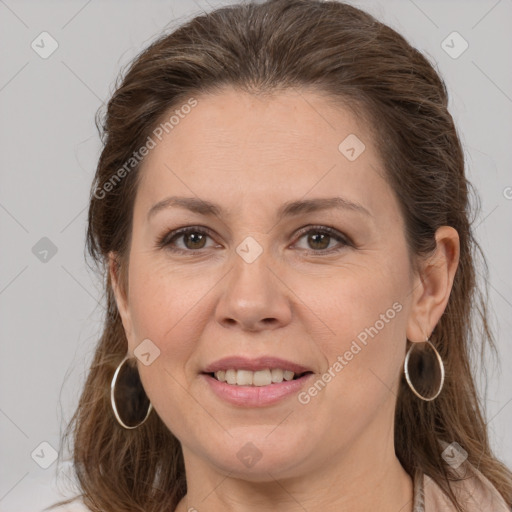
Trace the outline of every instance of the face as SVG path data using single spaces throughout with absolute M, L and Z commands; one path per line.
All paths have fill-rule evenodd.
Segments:
M 392 434 L 392 422 L 410 318 L 412 281 L 403 221 L 394 193 L 383 177 L 383 167 L 368 131 L 348 109 L 336 107 L 312 91 L 286 92 L 265 99 L 228 89 L 215 95 L 196 97 L 197 105 L 161 138 L 145 159 L 135 202 L 128 272 L 129 289 L 126 298 L 115 292 L 132 356 L 142 340 L 150 339 L 151 364 L 137 363 L 142 382 L 156 413 L 182 444 L 184 454 L 218 470 L 257 480 L 271 475 L 283 477 L 324 470 L 339 457 L 347 456 L 359 446 L 359 456 L 376 456 L 384 436 Z M 212 363 L 227 357 L 239 357 L 254 361 L 262 357 L 277 357 L 311 372 L 294 381 L 249 387 L 219 382 L 204 373 Z M 154 205 L 170 197 L 200 199 L 203 210 L 169 203 L 151 211 Z M 240 362 L 223 363 L 225 371 L 244 367 Z M 266 373 L 237 375 L 265 379 Z M 270 369 L 287 365 L 262 361 Z M 206 202 L 213 203 L 218 210 L 205 209 Z

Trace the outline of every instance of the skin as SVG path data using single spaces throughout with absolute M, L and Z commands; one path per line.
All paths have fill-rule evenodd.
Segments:
M 404 232 L 404 224 L 394 192 L 383 178 L 383 166 L 369 132 L 347 108 L 335 108 L 314 91 L 285 91 L 267 99 L 226 88 L 219 94 L 197 97 L 198 105 L 168 133 L 146 157 L 135 202 L 126 292 L 110 254 L 110 272 L 131 355 L 143 339 L 149 338 L 161 352 L 149 367 L 137 362 L 142 383 L 159 417 L 181 442 L 185 461 L 188 492 L 175 511 L 321 511 L 412 511 L 413 483 L 395 456 L 393 435 L 396 398 L 405 356 L 406 339 L 420 343 L 431 333 L 447 305 L 459 256 L 458 234 L 446 225 L 436 232 L 437 249 L 432 256 L 420 261 L 420 273 L 412 272 Z M 263 408 L 236 407 L 216 397 L 198 374 L 206 365 L 224 356 L 270 354 L 304 364 L 320 376 L 347 350 L 360 332 L 373 325 L 396 301 L 403 307 L 306 406 L 294 396 Z M 275 213 L 285 201 L 340 196 L 364 206 L 370 213 L 331 209 L 278 220 Z M 227 211 L 220 216 L 205 216 L 175 207 L 158 212 L 149 222 L 146 218 L 151 206 L 170 195 L 199 198 L 217 203 Z M 178 228 L 198 225 L 211 231 L 204 242 L 182 236 L 174 240 L 174 246 L 188 252 L 182 255 L 156 246 L 158 237 Z M 354 162 L 349 161 L 337 148 L 349 134 L 355 134 L 367 147 Z M 248 235 L 254 238 L 264 251 L 253 263 L 246 263 L 235 250 Z M 318 242 L 318 229 L 298 235 L 300 229 L 311 225 L 330 226 L 353 242 L 347 246 L 333 238 Z M 241 463 L 236 454 L 249 441 L 263 454 L 260 460 L 250 468 Z

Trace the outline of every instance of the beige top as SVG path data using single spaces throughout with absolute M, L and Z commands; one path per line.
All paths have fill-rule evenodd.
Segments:
M 467 462 L 458 468 L 456 472 L 462 479 L 449 482 L 465 512 L 511 512 L 512 508 L 508 506 L 502 496 L 489 480 L 477 469 Z M 418 470 L 413 479 L 414 485 L 414 501 L 413 512 L 457 512 L 450 499 L 432 478 Z

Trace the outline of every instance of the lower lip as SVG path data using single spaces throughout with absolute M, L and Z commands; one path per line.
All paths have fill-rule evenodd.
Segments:
M 249 407 L 260 407 L 273 404 L 300 391 L 314 374 L 310 373 L 303 376 L 295 380 L 285 381 L 264 386 L 245 386 L 233 385 L 218 381 L 217 379 L 207 374 L 201 374 L 216 395 L 222 399 L 234 405 Z

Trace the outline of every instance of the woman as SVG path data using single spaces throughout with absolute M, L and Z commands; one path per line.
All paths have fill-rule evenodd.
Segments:
M 478 246 L 472 236 L 463 153 L 447 104 L 446 87 L 430 63 L 398 34 L 363 11 L 340 2 L 308 0 L 272 0 L 264 3 L 230 6 L 196 18 L 148 47 L 133 63 L 109 103 L 104 125 L 105 140 L 91 194 L 87 243 L 91 254 L 104 270 L 108 307 L 104 330 L 76 413 L 67 429 L 74 442 L 74 462 L 84 504 L 92 511 L 310 510 L 335 511 L 506 511 L 512 504 L 512 474 L 492 453 L 467 356 L 471 346 L 483 339 L 492 344 L 483 302 L 475 283 L 474 255 Z M 472 332 L 473 301 L 480 306 L 481 333 Z

